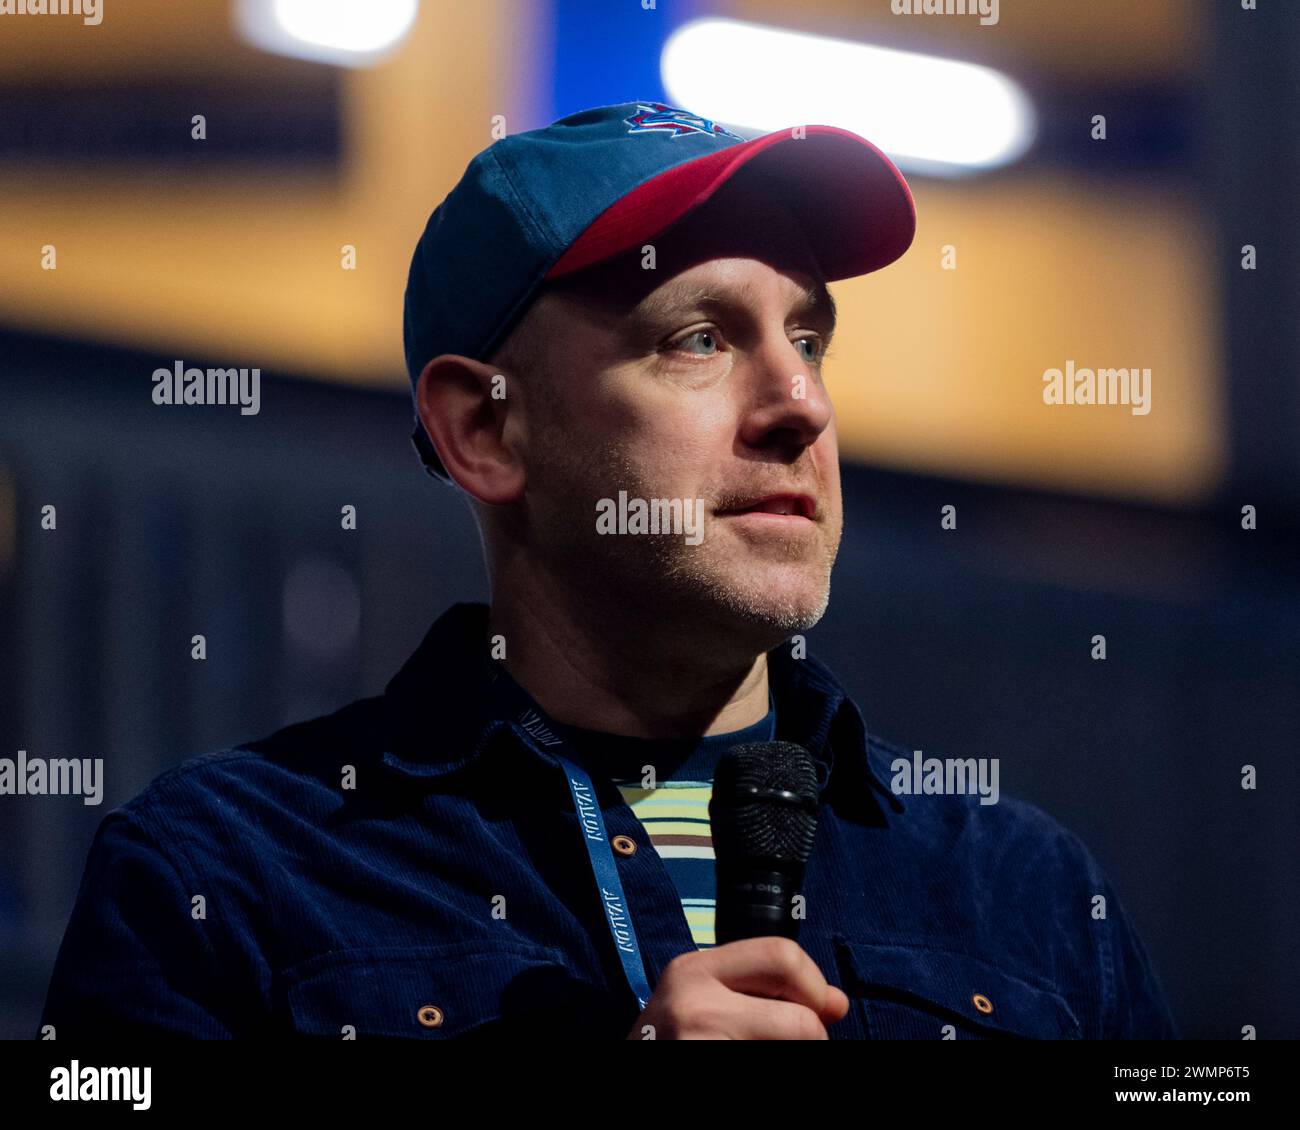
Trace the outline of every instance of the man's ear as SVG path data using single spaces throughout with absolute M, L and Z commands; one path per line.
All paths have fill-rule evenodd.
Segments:
M 449 477 L 470 495 L 487 504 L 509 503 L 521 496 L 524 485 L 523 465 L 514 444 L 509 439 L 520 422 L 510 417 L 511 402 L 498 391 L 506 386 L 498 368 L 461 355 L 445 354 L 428 361 L 417 382 L 416 404 L 419 417 Z

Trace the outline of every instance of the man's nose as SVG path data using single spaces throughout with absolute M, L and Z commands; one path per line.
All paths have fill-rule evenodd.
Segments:
M 831 422 L 833 410 L 817 366 L 804 358 L 797 343 L 790 340 L 782 333 L 777 337 L 768 337 L 748 358 L 745 387 L 746 404 L 741 432 L 746 444 L 757 449 L 782 444 L 790 448 L 792 456 L 814 443 Z

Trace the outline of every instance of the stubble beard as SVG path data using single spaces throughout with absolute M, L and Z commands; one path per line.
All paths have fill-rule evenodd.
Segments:
M 704 498 L 703 541 L 690 545 L 683 534 L 597 534 L 596 502 L 625 490 L 629 499 L 667 498 L 659 484 L 650 482 L 619 449 L 577 451 L 569 431 L 566 442 L 558 434 L 546 445 L 548 494 L 559 485 L 565 502 L 547 523 L 563 523 L 562 539 L 548 531 L 559 561 L 557 570 L 573 581 L 572 599 L 614 609 L 616 619 L 646 627 L 724 633 L 738 643 L 766 651 L 793 633 L 806 631 L 820 621 L 829 604 L 831 572 L 839 549 L 840 523 L 823 520 L 818 537 L 764 533 L 762 549 L 752 548 L 743 534 L 722 528 L 727 519 L 713 517 L 711 498 Z

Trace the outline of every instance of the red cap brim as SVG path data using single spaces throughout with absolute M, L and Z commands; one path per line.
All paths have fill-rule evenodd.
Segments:
M 573 242 L 545 276 L 556 279 L 610 259 L 657 235 L 703 203 L 743 168 L 748 176 L 760 177 L 799 219 L 827 282 L 873 272 L 899 258 L 909 248 L 915 233 L 915 207 L 909 187 L 894 163 L 870 142 L 849 130 L 823 125 L 807 125 L 798 137 L 792 129 L 767 134 L 672 167 L 643 183 L 610 206 Z

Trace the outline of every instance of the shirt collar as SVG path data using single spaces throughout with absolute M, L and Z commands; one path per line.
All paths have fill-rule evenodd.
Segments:
M 490 655 L 487 633 L 489 608 L 482 602 L 452 604 L 431 626 L 418 648 L 388 683 L 383 698 L 389 740 L 380 760 L 388 770 L 407 778 L 433 780 L 468 766 L 506 732 L 537 757 L 559 765 L 546 749 L 555 743 L 544 722 L 527 719 L 528 708 L 539 709 Z M 903 811 L 903 802 L 886 786 L 884 755 L 873 750 L 861 713 L 830 671 L 810 655 L 794 658 L 788 643 L 769 651 L 769 680 L 776 704 L 777 740 L 794 741 L 810 751 L 818 765 L 819 785 L 850 804 L 868 799 L 874 790 L 896 811 Z M 839 771 L 832 771 L 838 759 L 844 759 Z M 493 686 L 503 678 L 506 686 Z

